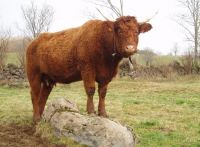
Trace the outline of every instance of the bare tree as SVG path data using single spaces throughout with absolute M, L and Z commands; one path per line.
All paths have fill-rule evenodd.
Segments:
M 194 64 L 197 65 L 198 63 L 197 58 L 198 60 L 198 49 L 200 46 L 200 1 L 198 0 L 179 0 L 179 1 L 184 9 L 186 10 L 184 11 L 182 11 L 182 13 L 178 15 L 179 21 L 180 26 L 182 26 L 186 33 L 185 33 L 187 41 L 191 42 L 194 50 Z
M 24 37 L 25 38 L 21 38 L 23 39 L 16 44 L 17 52 L 17 58 L 19 62 L 20 66 L 20 67 L 25 68 L 25 54 L 27 46 L 29 42 L 29 40 L 28 39 Z
M 143 59 L 145 63 L 146 66 L 152 66 L 152 63 L 154 58 L 156 54 L 152 51 L 153 50 L 149 48 L 145 48 L 145 49 L 139 52 L 139 53 Z
M 53 8 L 51 6 L 44 4 L 40 9 L 35 3 L 35 1 L 31 1 L 31 3 L 27 6 L 21 6 L 21 9 L 24 22 L 25 26 L 25 28 L 20 30 L 23 34 L 24 38 L 23 36 L 22 43 L 18 44 L 18 50 L 17 48 L 18 54 L 18 60 L 20 64 L 21 67 L 24 67 L 25 57 L 25 50 L 29 42 L 43 32 L 47 32 L 48 31 L 53 20 L 53 16 L 54 12 Z
M 54 11 L 52 7 L 48 5 L 44 4 L 41 9 L 33 2 L 35 1 L 31 1 L 30 5 L 28 6 L 22 6 L 21 9 L 22 12 L 25 25 L 25 29 L 21 29 L 26 37 L 30 37 L 30 39 L 32 39 L 38 36 L 40 33 L 48 31 L 51 24 L 53 20 L 53 17 Z
M 178 50 L 178 43 L 174 43 L 174 45 L 172 49 L 172 55 L 177 56 Z
M 189 48 L 187 52 L 185 52 L 185 53 L 181 58 L 181 62 L 183 66 L 185 73 L 186 74 L 191 74 L 193 69 L 193 61 L 192 52 Z
M 11 33 L 11 31 L 9 30 L 5 30 L 1 29 L 0 32 L 0 69 L 1 71 L 5 63 L 6 51 L 8 48 L 9 41 Z

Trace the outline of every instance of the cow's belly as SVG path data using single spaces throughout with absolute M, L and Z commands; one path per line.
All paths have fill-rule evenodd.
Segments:
M 51 75 L 50 78 L 57 83 L 63 83 L 68 84 L 74 82 L 82 80 L 81 79 L 80 73 L 79 72 L 75 72 L 77 73 L 74 73 L 66 75 Z
M 75 64 L 63 63 L 56 61 L 56 63 L 51 63 L 47 62 L 49 63 L 40 64 L 40 70 L 41 74 L 43 74 L 45 75 L 53 81 L 55 82 L 62 83 L 69 83 L 81 80 L 80 71 L 78 71 Z
M 76 62 L 69 53 L 65 53 L 61 54 L 61 52 L 57 52 L 56 54 L 50 53 L 49 54 L 45 53 L 44 52 L 43 56 L 40 56 L 40 63 L 39 61 L 40 70 L 41 74 L 45 75 L 51 80 L 55 82 L 62 83 L 70 83 L 72 82 L 81 80 L 80 71 L 78 71 L 77 67 Z
M 69 73 L 67 73 L 63 72 L 62 74 L 47 72 L 49 73 L 42 73 L 46 79 L 53 81 L 55 83 L 63 83 L 68 84 L 72 82 L 80 81 L 81 79 L 81 77 L 80 72 L 76 71 Z

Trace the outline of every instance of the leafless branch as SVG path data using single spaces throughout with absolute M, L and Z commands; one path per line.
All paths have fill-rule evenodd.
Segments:
M 37 37 L 41 32 L 45 32 L 49 30 L 50 24 L 52 23 L 54 11 L 53 10 L 49 5 L 43 5 L 43 6 L 40 10 L 38 7 L 34 2 L 35 1 L 31 1 L 30 5 L 28 6 L 21 6 L 21 9 L 25 25 L 25 29 L 21 29 L 24 31 L 22 31 L 25 35 L 30 37 L 33 38 Z
M 124 16 L 123 15 L 123 0 L 119 0 L 119 4 L 120 6 L 118 7 L 113 4 L 111 0 L 90 0 L 89 2 L 97 7 L 96 8 L 96 9 L 99 14 L 105 19 L 108 20 L 109 16 L 108 18 L 105 14 L 105 12 L 103 12 L 102 8 L 104 8 L 112 12 L 110 14 L 111 18 Z
M 105 15 L 104 17 L 104 14 L 97 8 L 96 7 L 97 10 L 101 15 L 104 19 L 109 20 Z
M 11 32 L 12 31 L 8 30 L 1 29 L 0 32 L 0 69 L 1 71 L 5 63 L 5 60 L 4 62 L 6 55 L 6 50 L 8 49 L 9 39 L 10 41 Z
M 20 67 L 25 68 L 25 59 L 26 61 L 25 57 L 26 49 L 30 41 L 29 38 L 23 37 L 21 41 L 17 42 L 19 43 L 15 45 L 17 45 L 17 58 L 19 62 L 20 66 Z
M 179 1 L 182 6 L 186 11 L 178 15 L 178 19 L 179 19 L 178 23 L 185 31 L 186 40 L 192 43 L 194 47 L 194 61 L 195 65 L 197 63 L 197 59 L 199 50 L 200 36 L 200 4 L 199 0 L 179 0 Z
M 114 4 L 110 1 L 112 0 L 107 0 L 108 4 L 109 4 L 110 8 L 116 15 L 118 17 L 122 16 L 122 15 L 117 7 L 113 5 Z
M 123 15 L 123 0 L 120 0 L 121 12 L 122 17 Z

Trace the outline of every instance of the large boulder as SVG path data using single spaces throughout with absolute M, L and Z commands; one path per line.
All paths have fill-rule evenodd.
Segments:
M 88 146 L 97 147 L 132 147 L 135 145 L 135 141 L 133 136 L 130 130 L 118 123 L 108 119 L 96 116 L 92 116 L 84 115 L 80 114 L 76 104 L 66 99 L 58 99 L 48 104 L 44 113 L 43 118 L 46 121 L 50 122 L 50 123 L 54 129 L 55 134 L 59 137 L 68 137 L 72 139 L 81 144 L 84 144 Z

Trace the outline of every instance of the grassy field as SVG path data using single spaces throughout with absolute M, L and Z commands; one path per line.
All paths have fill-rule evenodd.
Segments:
M 127 79 L 119 79 L 115 80 L 110 84 L 106 100 L 106 106 L 108 114 L 111 119 L 119 121 L 123 124 L 132 128 L 137 137 L 139 147 L 164 147 L 168 146 L 179 147 L 200 147 L 200 77 L 193 78 L 187 78 L 175 81 L 135 81 Z M 0 125 L 15 123 L 22 125 L 28 125 L 32 123 L 32 107 L 29 92 L 29 88 L 16 88 L 0 87 Z M 66 97 L 77 103 L 81 113 L 86 114 L 85 112 L 86 96 L 84 91 L 82 81 L 68 85 L 58 85 L 52 92 L 48 101 L 58 98 Z M 97 108 L 98 96 L 95 94 L 95 104 Z

